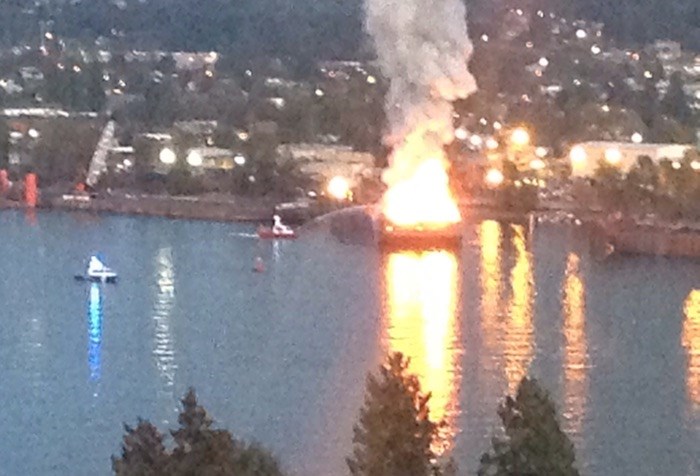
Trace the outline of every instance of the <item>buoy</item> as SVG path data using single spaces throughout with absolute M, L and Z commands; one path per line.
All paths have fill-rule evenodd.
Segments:
M 25 177 L 25 202 L 28 207 L 32 208 L 36 207 L 37 201 L 37 178 L 36 174 L 32 173 L 28 173 Z
M 265 270 L 265 265 L 261 257 L 257 256 L 259 257 L 256 257 L 254 266 L 253 271 L 260 273 L 264 272 Z

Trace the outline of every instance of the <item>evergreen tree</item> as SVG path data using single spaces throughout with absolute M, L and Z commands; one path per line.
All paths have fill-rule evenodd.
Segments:
M 536 381 L 525 377 L 520 383 L 515 399 L 508 396 L 498 410 L 505 434 L 504 438 L 494 437 L 492 450 L 482 456 L 478 476 L 578 476 L 580 472 L 574 467 L 575 460 L 574 447 L 568 437 L 561 429 L 557 420 L 555 407 L 546 391 L 542 389 Z
M 180 429 L 171 432 L 176 444 L 171 457 L 169 467 L 170 474 L 183 476 L 199 474 L 206 475 L 233 475 L 234 455 L 236 448 L 230 433 L 225 430 L 218 430 L 212 429 L 213 420 L 202 406 L 198 404 L 194 390 L 190 389 L 181 401 L 183 409 L 178 418 Z
M 662 106 L 665 113 L 675 118 L 681 123 L 688 124 L 692 117 L 692 110 L 690 109 L 689 100 L 683 88 L 683 80 L 679 73 L 674 73 L 671 77 L 667 93 L 662 102 Z
M 166 449 L 163 442 L 164 438 L 155 427 L 146 421 L 140 420 L 135 430 L 125 425 L 126 433 L 123 444 L 121 458 L 112 457 L 112 466 L 116 476 L 279 476 L 283 475 L 275 458 L 268 452 L 255 444 L 249 445 L 234 439 L 228 431 L 212 428 L 213 420 L 204 408 L 198 404 L 195 391 L 191 388 L 182 400 L 183 409 L 178 418 L 180 428 L 171 432 L 176 446 L 171 452 Z
M 118 476 L 166 476 L 165 467 L 168 457 L 163 442 L 163 436 L 150 422 L 139 419 L 136 429 L 124 424 L 126 434 L 123 439 L 121 458 L 112 457 L 112 465 L 114 473 Z
M 430 447 L 436 436 L 439 425 L 430 421 L 428 403 L 430 395 L 421 392 L 419 380 L 416 376 L 408 373 L 408 362 L 399 352 L 390 356 L 385 364 L 380 368 L 379 375 L 368 375 L 367 380 L 367 387 L 364 405 L 360 412 L 359 421 L 354 427 L 353 441 L 354 445 L 352 456 L 346 459 L 350 472 L 354 476 L 426 476 L 437 473 L 434 463 L 436 455 Z

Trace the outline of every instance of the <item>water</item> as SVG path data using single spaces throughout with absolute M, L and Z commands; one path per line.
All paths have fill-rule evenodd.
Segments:
M 0 213 L 0 363 L 0 429 L 0 475 L 110 475 L 110 455 L 119 453 L 123 422 L 134 423 L 139 415 L 165 429 L 176 426 L 179 399 L 191 384 L 219 424 L 241 437 L 259 440 L 274 451 L 292 475 L 345 475 L 344 458 L 351 450 L 352 426 L 362 402 L 365 376 L 391 350 L 407 353 L 425 388 L 433 392 L 432 413 L 449 423 L 438 446 L 455 455 L 463 471 L 473 473 L 496 425 L 498 400 L 526 374 L 535 375 L 549 389 L 559 407 L 563 425 L 576 444 L 579 464 L 585 475 L 700 475 L 700 262 L 644 257 L 597 262 L 590 258 L 580 230 L 542 226 L 529 238 L 526 228 L 489 221 L 468 226 L 465 246 L 459 256 L 444 252 L 381 256 L 375 249 L 342 245 L 320 234 L 292 242 L 258 243 L 250 226 L 122 217 L 92 217 L 54 213 L 28 218 L 17 212 Z M 123 278 L 118 285 L 97 286 L 73 281 L 91 251 L 100 251 Z M 267 273 L 250 272 L 256 255 L 265 258 Z

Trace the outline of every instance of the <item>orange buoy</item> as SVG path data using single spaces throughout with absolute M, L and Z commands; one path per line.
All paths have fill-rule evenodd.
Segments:
M 6 194 L 9 190 L 9 183 L 8 174 L 7 170 L 3 169 L 0 169 L 0 195 Z
M 25 174 L 25 202 L 28 207 L 32 208 L 36 207 L 37 201 L 37 178 L 36 174 L 32 173 Z

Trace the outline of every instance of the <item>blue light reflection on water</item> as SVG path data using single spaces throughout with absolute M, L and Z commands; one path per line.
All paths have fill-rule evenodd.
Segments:
M 90 381 L 99 381 L 101 374 L 101 357 L 102 335 L 103 306 L 102 290 L 99 283 L 92 283 L 90 288 L 88 306 L 88 331 L 89 339 L 88 360 L 90 371 Z

